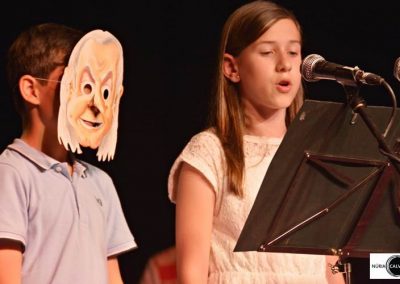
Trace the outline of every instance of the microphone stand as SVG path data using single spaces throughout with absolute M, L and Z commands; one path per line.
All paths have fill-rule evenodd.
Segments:
M 385 136 L 379 132 L 374 122 L 370 118 L 366 111 L 366 106 L 365 102 L 359 95 L 359 87 L 343 85 L 345 91 L 347 95 L 347 100 L 348 104 L 352 109 L 356 116 L 358 113 L 362 118 L 368 128 L 377 141 L 382 154 L 389 158 L 390 162 L 395 162 L 391 164 L 393 164 L 396 170 L 400 173 L 399 163 L 400 161 L 399 157 L 387 144 L 385 140 Z

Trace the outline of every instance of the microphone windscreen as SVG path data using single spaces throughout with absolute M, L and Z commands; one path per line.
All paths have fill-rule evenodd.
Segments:
M 393 74 L 395 78 L 399 81 L 400 81 L 400 56 L 395 62 L 394 67 Z
M 316 63 L 321 61 L 325 61 L 325 59 L 321 56 L 317 54 L 311 54 L 304 58 L 304 59 L 301 65 L 301 72 L 302 76 L 306 81 L 311 82 L 315 82 L 319 80 L 320 79 L 316 79 L 314 73 L 314 67 Z

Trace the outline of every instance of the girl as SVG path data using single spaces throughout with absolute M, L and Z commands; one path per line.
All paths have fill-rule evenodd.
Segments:
M 212 107 L 210 128 L 194 136 L 174 163 L 169 176 L 168 186 L 170 199 L 176 203 L 176 228 L 177 272 L 180 283 L 308 283 L 344 283 L 343 276 L 339 274 L 332 275 L 325 256 L 281 253 L 233 252 L 234 247 L 255 199 L 266 171 L 291 121 L 301 106 L 303 99 L 300 70 L 301 60 L 301 30 L 298 22 L 292 13 L 272 2 L 256 1 L 244 5 L 235 11 L 228 19 L 224 26 L 221 40 L 214 103 Z

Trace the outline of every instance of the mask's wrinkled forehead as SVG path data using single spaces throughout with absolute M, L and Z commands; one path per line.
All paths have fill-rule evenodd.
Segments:
M 74 48 L 69 59 L 68 66 L 65 68 L 61 83 L 60 96 L 60 109 L 58 119 L 58 135 L 60 143 L 73 152 L 81 153 L 80 146 L 87 147 L 94 149 L 98 148 L 97 155 L 99 160 L 109 160 L 113 158 L 115 151 L 117 136 L 119 102 L 123 92 L 123 53 L 121 44 L 110 32 L 99 30 L 93 30 L 81 38 Z

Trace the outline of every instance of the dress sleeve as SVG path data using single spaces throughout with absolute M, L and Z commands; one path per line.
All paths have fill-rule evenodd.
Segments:
M 196 169 L 208 180 L 216 194 L 217 198 L 223 183 L 224 161 L 223 149 L 217 136 L 209 131 L 204 131 L 192 137 L 192 138 L 175 161 L 170 171 L 168 182 L 168 194 L 171 201 L 175 203 L 176 195 L 176 189 L 182 163 L 185 162 Z

